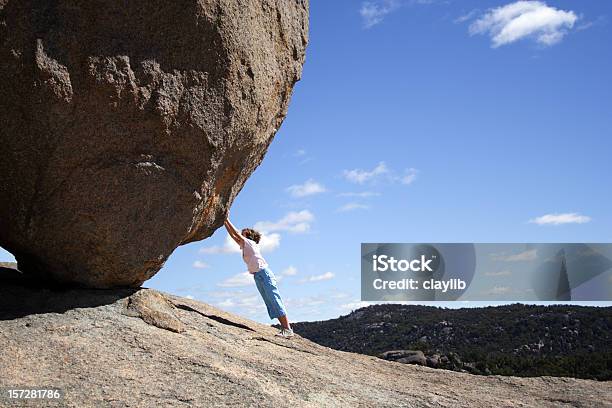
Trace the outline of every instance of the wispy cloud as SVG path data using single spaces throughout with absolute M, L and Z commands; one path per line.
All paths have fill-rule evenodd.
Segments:
M 316 217 L 308 210 L 303 210 L 298 212 L 290 212 L 280 219 L 276 221 L 261 221 L 256 223 L 254 227 L 257 230 L 266 233 L 281 231 L 286 231 L 294 233 L 304 233 L 309 231 L 312 223 Z
M 576 28 L 577 31 L 581 31 L 586 30 L 593 27 L 602 26 L 607 24 L 607 17 L 603 15 L 601 15 L 594 20 L 586 21 L 584 21 L 579 25 Z M 582 16 L 580 19 L 582 20 Z
M 405 174 L 404 175 L 399 177 L 399 179 L 402 184 L 409 185 L 413 183 L 416 179 L 417 178 L 418 170 L 414 168 L 410 168 L 405 170 Z
M 216 304 L 219 307 L 224 308 L 231 307 L 235 306 L 235 305 L 234 301 L 230 298 L 228 298 Z
M 321 305 L 325 303 L 325 299 L 320 296 L 309 296 L 311 297 L 293 298 L 287 298 L 286 302 L 289 307 L 294 308 L 312 307 Z
M 492 254 L 490 255 L 492 259 L 497 261 L 514 262 L 532 261 L 537 259 L 537 252 L 536 248 L 531 250 L 527 250 L 516 254 L 508 254 L 504 253 Z
M 308 153 L 305 149 L 299 149 L 293 153 L 293 157 L 298 159 L 297 162 L 300 165 L 305 164 L 313 160 L 313 159 Z
M 390 169 L 384 161 L 381 161 L 371 170 L 357 168 L 349 170 L 343 170 L 343 177 L 348 181 L 360 185 L 368 183 L 373 184 L 379 181 L 385 181 L 389 183 L 400 183 L 406 185 L 412 184 L 416 179 L 419 172 L 416 168 L 406 168 L 403 173 L 399 173 Z M 378 193 L 364 192 L 362 193 L 342 193 L 341 196 L 366 197 L 376 195 L 381 195 Z
M 389 170 L 384 162 L 380 162 L 374 169 L 370 170 L 356 169 L 348 170 L 344 170 L 343 174 L 346 179 L 351 182 L 359 184 L 363 184 L 376 178 L 379 176 L 384 175 L 389 173 Z
M 349 303 L 340 305 L 339 307 L 340 309 L 350 311 L 369 306 L 373 304 L 372 302 L 362 301 L 356 301 Z
M 470 25 L 469 29 L 470 35 L 481 34 L 486 34 L 490 36 L 493 49 L 505 45 L 527 38 L 532 38 L 538 43 L 545 46 L 550 46 L 560 42 L 567 33 L 574 25 L 578 18 L 575 12 L 562 10 L 552 7 L 541 1 L 517 1 L 506 5 L 491 9 Z
M 590 222 L 591 218 L 588 216 L 582 215 L 578 213 L 556 213 L 554 214 L 548 214 L 529 220 L 529 222 L 539 225 L 553 225 L 576 224 L 582 224 Z
M 371 0 L 362 2 L 358 13 L 361 15 L 364 28 L 368 29 L 382 22 L 387 15 L 399 9 L 400 7 L 410 5 L 429 5 L 441 2 L 438 0 Z
M 214 290 L 210 291 L 206 291 L 206 295 L 207 297 L 216 298 L 223 298 L 239 296 L 243 294 L 243 291 L 239 290 L 240 291 L 224 290 Z
M 400 4 L 399 0 L 381 0 L 377 1 L 369 1 L 363 2 L 359 11 L 362 18 L 364 28 L 370 28 L 382 22 L 387 15 L 399 8 Z
M 254 280 L 253 275 L 248 272 L 242 272 L 244 273 L 237 274 L 217 284 L 217 286 L 226 288 L 241 287 L 249 286 L 253 284 Z
M 200 269 L 204 269 L 209 267 L 210 265 L 202 261 L 198 260 L 195 260 L 192 266 L 195 268 Z
M 458 17 L 454 20 L 452 21 L 456 24 L 458 24 L 463 23 L 472 19 L 481 11 L 479 9 L 475 9 Z
M 328 272 L 318 275 L 311 275 L 299 281 L 299 283 L 305 283 L 312 282 L 325 281 L 333 279 L 335 277 L 334 273 L 330 272 Z
M 297 268 L 293 266 L 290 266 L 282 271 L 281 270 L 281 275 L 284 276 L 293 276 L 297 274 L 298 273 L 298 269 Z
M 231 308 L 238 311 L 240 313 L 248 314 L 252 314 L 265 310 L 265 305 L 258 295 L 247 295 L 242 292 L 236 292 L 232 297 L 228 297 L 225 299 L 214 304 L 221 308 Z
M 199 250 L 199 253 L 208 254 L 212 254 L 235 253 L 241 253 L 240 248 L 228 234 L 223 245 L 219 246 L 204 247 Z
M 339 192 L 338 197 L 346 197 L 363 198 L 367 198 L 372 197 L 379 196 L 382 194 L 381 193 L 369 191 L 365 191 L 363 192 L 348 192 L 340 193 Z
M 290 186 L 286 189 L 293 197 L 300 198 L 313 195 L 322 193 L 327 191 L 325 187 L 321 184 L 312 179 L 309 179 L 302 184 L 298 184 Z
M 285 277 L 290 276 L 294 276 L 298 273 L 298 269 L 297 268 L 293 266 L 289 266 L 289 267 L 283 270 L 278 274 L 277 273 L 276 278 L 278 282 L 282 281 Z
M 503 270 L 501 271 L 493 271 L 485 272 L 484 274 L 485 276 L 494 277 L 511 276 L 511 272 L 507 270 Z
M 353 202 L 344 205 L 338 208 L 337 212 L 347 212 L 357 210 L 365 210 L 370 208 L 369 206 L 364 204 Z

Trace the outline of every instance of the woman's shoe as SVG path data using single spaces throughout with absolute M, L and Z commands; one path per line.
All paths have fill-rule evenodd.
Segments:
M 275 336 L 279 337 L 290 338 L 294 336 L 294 333 L 292 329 L 290 329 L 282 328 Z

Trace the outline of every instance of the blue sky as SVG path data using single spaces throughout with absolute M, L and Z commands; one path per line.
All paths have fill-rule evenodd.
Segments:
M 262 162 L 232 206 L 232 219 L 238 227 L 257 225 L 266 231 L 266 256 L 278 278 L 291 320 L 320 320 L 344 314 L 360 304 L 360 242 L 612 242 L 611 198 L 612 96 L 612 3 L 603 1 L 549 1 L 545 2 L 400 0 L 393 1 L 311 0 L 310 42 L 302 79 L 295 88 L 288 116 Z M 222 228 L 207 240 L 178 248 L 162 270 L 144 286 L 195 298 L 263 322 L 270 320 L 240 257 L 225 246 L 226 234 Z M 11 259 L 5 252 L 0 259 Z

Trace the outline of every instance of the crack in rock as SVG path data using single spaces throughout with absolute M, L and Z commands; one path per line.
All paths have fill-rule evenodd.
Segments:
M 255 330 L 243 324 L 232 321 L 216 315 L 212 315 L 206 314 L 187 305 L 183 304 L 175 304 L 176 307 L 180 309 L 197 313 L 207 318 L 218 322 L 222 324 L 227 325 L 254 332 Z
M 276 342 L 262 336 L 256 336 L 258 337 L 253 337 L 252 340 L 262 341 L 270 343 L 278 346 L 305 353 L 313 355 L 318 355 L 318 354 L 308 350 L 302 349 L 296 347 L 292 347 L 287 345 Z

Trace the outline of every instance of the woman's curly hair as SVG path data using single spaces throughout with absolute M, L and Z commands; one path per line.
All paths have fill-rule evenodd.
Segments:
M 249 228 L 244 228 L 241 232 L 243 236 L 257 243 L 259 243 L 261 238 L 261 233 L 253 229 Z

